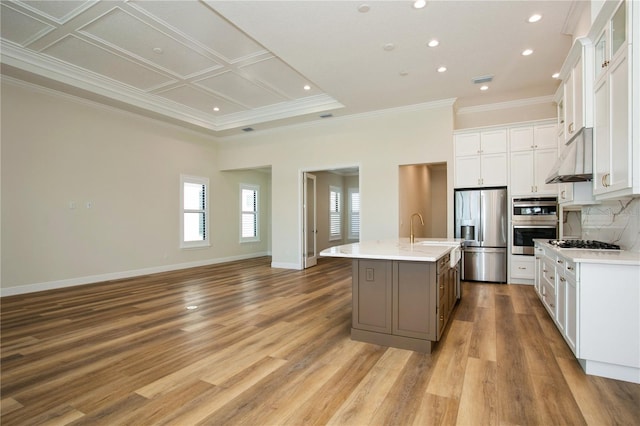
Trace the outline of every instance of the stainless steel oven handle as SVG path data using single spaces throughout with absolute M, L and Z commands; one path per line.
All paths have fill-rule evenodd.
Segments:
M 520 228 L 549 229 L 554 229 L 558 228 L 554 225 L 539 225 L 536 224 L 532 225 L 513 225 L 513 228 L 520 229 Z

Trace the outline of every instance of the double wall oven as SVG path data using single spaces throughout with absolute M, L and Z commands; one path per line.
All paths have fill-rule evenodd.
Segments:
M 515 255 L 534 255 L 534 239 L 543 239 L 550 240 L 558 238 L 558 206 L 556 197 L 539 197 L 535 198 L 513 198 L 512 203 L 512 248 L 511 253 Z

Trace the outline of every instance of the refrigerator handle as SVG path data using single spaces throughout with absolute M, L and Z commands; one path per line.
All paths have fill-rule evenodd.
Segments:
M 484 228 L 483 217 L 484 209 L 483 211 L 484 203 L 484 195 L 481 191 L 480 193 L 480 212 L 478 236 L 478 240 L 481 244 L 482 243 L 484 239 Z

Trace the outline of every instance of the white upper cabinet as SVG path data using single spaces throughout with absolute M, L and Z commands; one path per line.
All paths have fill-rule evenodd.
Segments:
M 510 164 L 510 189 L 512 195 L 528 195 L 557 194 L 557 184 L 545 184 L 545 180 L 557 159 L 557 123 L 549 123 L 530 126 L 514 127 L 509 130 Z
M 593 106 L 591 84 L 587 84 L 593 80 L 593 53 L 589 39 L 585 37 L 576 39 L 576 40 L 562 68 L 560 76 L 563 82 L 563 109 L 558 111 L 565 116 L 560 118 L 563 128 L 565 142 L 569 141 L 582 127 L 592 127 L 592 114 Z
M 640 118 L 640 110 L 638 98 L 638 89 L 640 82 L 640 68 L 638 64 L 639 44 L 638 28 L 640 4 L 632 1 L 606 2 L 594 23 L 590 36 L 596 40 L 594 47 L 594 75 L 593 90 L 594 112 L 594 169 L 593 192 L 597 199 L 615 198 L 640 194 Z M 634 39 L 629 39 L 632 34 Z
M 455 186 L 459 188 L 472 187 L 507 186 L 507 134 L 506 129 L 490 130 L 456 134 L 454 139 L 455 159 Z

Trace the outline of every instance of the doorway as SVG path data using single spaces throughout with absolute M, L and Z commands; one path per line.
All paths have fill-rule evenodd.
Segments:
M 329 247 L 351 243 L 358 242 L 360 233 L 360 202 L 359 179 L 359 167 L 345 167 L 341 168 L 307 171 L 302 173 L 302 246 L 303 250 L 302 257 L 303 269 L 316 265 L 318 260 L 318 253 Z
M 420 223 L 414 224 L 414 237 L 419 238 L 447 238 L 447 163 L 429 163 L 427 164 L 403 165 L 399 167 L 399 237 L 410 237 L 410 218 L 413 213 L 420 213 L 424 220 L 424 227 Z

